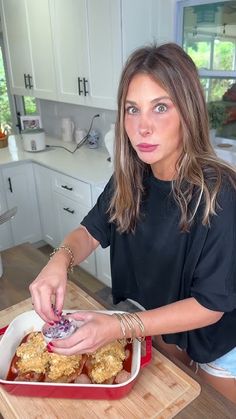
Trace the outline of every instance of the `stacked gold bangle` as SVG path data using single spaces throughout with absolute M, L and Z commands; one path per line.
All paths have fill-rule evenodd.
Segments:
M 70 260 L 69 265 L 67 271 L 69 273 L 73 273 L 73 269 L 75 258 L 74 259 L 74 254 L 70 247 L 67 245 L 62 245 L 57 248 L 56 247 L 50 255 L 50 259 L 60 250 L 64 249 L 70 256 Z
M 145 336 L 145 328 L 143 323 L 139 316 L 135 313 L 114 313 L 113 316 L 114 316 L 120 321 L 120 325 L 123 337 L 128 343 L 132 343 L 135 338 L 139 341 L 141 342 L 144 340 Z M 137 326 L 138 327 L 140 331 L 140 335 L 136 336 L 137 332 L 136 331 Z M 128 338 L 126 337 L 129 336 Z

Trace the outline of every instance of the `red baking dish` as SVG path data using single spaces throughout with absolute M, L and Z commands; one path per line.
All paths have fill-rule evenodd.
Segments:
M 43 323 L 41 319 L 34 310 L 22 313 L 13 320 L 8 327 L 0 330 L 0 333 L 4 334 L 0 344 L 0 385 L 8 392 L 13 395 L 21 396 L 34 397 L 64 398 L 87 399 L 118 399 L 127 395 L 135 384 L 137 378 L 141 368 L 147 365 L 151 360 L 151 356 L 152 346 L 151 337 L 147 337 L 145 341 L 146 352 L 144 356 L 141 355 L 141 343 L 136 340 L 133 343 L 133 348 L 131 368 L 131 375 L 129 379 L 123 383 L 119 384 L 86 384 L 64 383 L 31 382 L 7 381 L 6 378 L 12 360 L 17 348 L 21 342 L 24 336 L 30 332 L 41 330 Z M 115 311 L 106 311 L 107 314 L 111 314 Z M 123 313 L 118 310 L 117 313 Z

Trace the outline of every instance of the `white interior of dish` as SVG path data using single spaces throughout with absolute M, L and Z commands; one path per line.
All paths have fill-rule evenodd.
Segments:
M 123 383 L 114 385 L 102 384 L 85 384 L 65 383 L 31 382 L 9 381 L 5 379 L 9 371 L 10 365 L 17 348 L 25 335 L 33 331 L 41 331 L 44 322 L 37 314 L 34 310 L 31 310 L 18 315 L 10 324 L 3 336 L 0 342 L 0 383 L 5 384 L 9 383 L 17 385 L 25 384 L 34 386 L 34 385 L 57 386 L 62 387 L 60 386 L 93 387 L 121 387 L 128 384 L 130 382 L 135 379 L 138 374 L 140 369 L 141 349 L 141 344 L 139 341 L 135 340 L 133 344 L 133 350 L 131 371 L 131 375 L 129 379 Z M 99 311 L 108 314 L 113 314 L 114 312 L 123 313 L 120 311 Z M 72 313 L 78 310 L 69 310 Z

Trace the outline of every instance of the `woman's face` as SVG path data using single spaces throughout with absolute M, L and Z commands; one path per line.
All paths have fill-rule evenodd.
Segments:
M 126 98 L 125 107 L 125 129 L 127 134 L 134 149 L 141 160 L 146 163 L 151 165 L 152 171 L 157 178 L 165 180 L 172 180 L 175 176 L 175 165 L 182 152 L 182 139 L 180 122 L 180 118 L 176 108 L 173 103 L 168 94 L 162 87 L 148 75 L 144 74 L 136 74 L 130 82 Z

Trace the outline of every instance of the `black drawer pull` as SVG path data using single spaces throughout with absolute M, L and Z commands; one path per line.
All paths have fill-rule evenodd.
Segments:
M 29 87 L 28 85 L 29 89 L 32 89 L 33 87 L 32 79 L 33 81 L 33 79 L 31 75 L 29 73 L 28 75 Z
M 71 191 L 74 189 L 71 187 L 66 186 L 68 185 L 61 185 L 62 188 L 67 190 Z
M 70 213 L 70 214 L 74 214 L 75 212 L 75 210 L 71 210 L 67 207 L 66 209 L 64 206 L 63 210 Z
M 78 77 L 78 94 L 81 95 L 83 94 L 83 90 L 81 88 L 81 84 L 83 80 L 81 79 L 83 78 Z
M 27 82 L 28 76 L 27 77 L 26 73 L 24 73 L 24 80 L 25 88 L 28 88 L 29 86 Z
M 88 80 L 84 78 L 83 79 L 84 92 L 84 96 L 86 96 L 90 93 L 89 92 L 87 89 Z
M 8 176 L 9 189 L 12 194 L 13 192 L 11 180 L 10 176 L 9 178 Z

